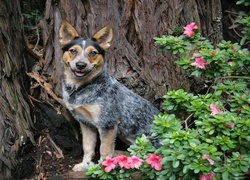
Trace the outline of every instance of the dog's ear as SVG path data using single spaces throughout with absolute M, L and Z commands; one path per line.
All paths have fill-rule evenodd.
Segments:
M 59 39 L 61 45 L 64 45 L 68 43 L 76 37 L 80 36 L 79 35 L 77 31 L 68 21 L 64 20 L 63 20 L 59 31 L 60 39 L 60 41 Z
M 100 46 L 104 49 L 106 49 L 110 47 L 110 42 L 112 39 L 113 35 L 112 26 L 110 25 L 108 25 L 106 26 L 101 29 L 91 37 L 97 40 L 96 41 L 100 44 Z

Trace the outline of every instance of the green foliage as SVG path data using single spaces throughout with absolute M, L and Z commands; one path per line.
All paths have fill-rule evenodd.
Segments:
M 248 0 L 240 0 L 236 2 L 237 5 L 242 4 L 245 6 L 250 6 L 250 1 Z
M 242 11 L 240 12 L 241 18 L 236 20 L 236 22 L 242 25 L 243 26 L 243 30 L 242 31 L 243 37 L 240 42 L 240 45 L 244 45 L 245 44 L 247 39 L 250 35 L 250 14 L 249 14 L 250 12 L 247 13 Z M 235 4 L 243 4 L 245 6 L 250 6 L 250 0 L 240 0 Z
M 41 29 L 39 26 L 39 24 L 43 17 L 43 12 L 42 12 L 38 9 L 43 9 L 38 7 L 40 6 L 38 5 L 32 4 L 32 2 L 28 2 L 24 1 L 23 4 L 23 10 L 22 8 L 23 13 L 22 14 L 24 18 L 24 31 L 28 40 L 28 42 L 34 46 L 33 50 L 35 50 L 37 48 L 38 44 L 41 44 L 42 42 L 40 36 L 41 38 Z
M 129 150 L 131 155 L 135 155 L 140 158 L 145 158 L 143 157 L 147 156 L 155 151 L 155 149 L 152 145 L 151 142 L 148 141 L 146 136 L 144 135 L 141 136 L 143 137 L 136 139 L 136 140 L 133 146 L 132 144 L 128 149 L 128 152 Z
M 89 170 L 88 175 L 100 179 L 104 177 L 106 178 L 123 179 L 116 174 L 128 172 L 126 178 L 130 177 L 135 172 L 140 172 L 143 179 L 183 179 L 187 180 L 192 179 L 243 179 L 245 174 L 250 171 L 250 86 L 250 61 L 249 50 L 243 48 L 237 43 L 232 44 L 230 41 L 223 41 L 214 47 L 209 41 L 205 39 L 198 33 L 185 32 L 196 29 L 193 25 L 186 28 L 182 36 L 166 36 L 154 38 L 161 50 L 165 50 L 180 57 L 176 63 L 186 70 L 190 77 L 196 76 L 197 78 L 202 77 L 211 84 L 205 94 L 195 94 L 186 92 L 182 89 L 169 91 L 164 97 L 163 108 L 165 112 L 155 116 L 154 123 L 151 128 L 153 137 L 161 139 L 161 147 L 156 150 L 144 135 L 136 140 L 135 144 L 130 146 L 128 150 L 131 155 L 144 159 L 151 154 L 155 154 L 161 158 L 162 169 L 158 170 L 154 169 L 149 164 L 144 163 L 137 169 L 132 171 L 124 169 L 113 170 L 109 173 L 105 173 L 101 165 L 93 165 Z M 238 1 L 239 4 L 250 2 L 250 1 Z M 100 177 L 96 176 L 97 173 L 101 173 Z
M 109 180 L 116 179 L 114 178 L 112 173 L 105 173 L 104 169 L 98 164 L 94 164 L 93 162 L 90 163 L 90 167 L 86 169 L 89 171 L 86 174 L 86 176 L 89 176 L 96 179 L 111 179 Z
M 170 91 L 164 97 L 163 109 L 166 111 L 157 117 L 152 128 L 154 135 L 164 139 L 162 142 L 162 147 L 156 150 L 156 154 L 163 156 L 162 165 L 167 172 L 165 177 L 175 179 L 181 178 L 186 179 L 197 179 L 202 175 L 210 173 L 215 174 L 216 179 L 236 179 L 243 178 L 245 173 L 249 171 L 250 165 L 249 156 L 250 144 L 250 90 L 248 86 L 250 82 L 249 72 L 250 62 L 249 51 L 240 47 L 237 43 L 233 44 L 229 41 L 223 41 L 214 48 L 209 41 L 205 40 L 199 34 L 195 34 L 191 37 L 169 37 L 155 38 L 156 43 L 160 45 L 161 50 L 166 50 L 173 54 L 179 53 L 180 58 L 175 62 L 188 71 L 189 76 L 205 77 L 205 81 L 212 84 L 205 95 L 200 94 L 196 95 L 186 92 L 182 89 Z M 211 103 L 219 109 L 216 114 L 212 115 Z M 202 57 L 203 63 L 196 63 L 196 58 Z M 176 129 L 174 127 L 180 127 L 182 122 L 184 128 Z M 205 154 L 209 158 L 204 158 Z M 182 49 L 186 50 L 183 53 Z
M 29 13 L 22 13 L 24 17 L 29 19 L 33 21 L 34 21 L 35 24 L 38 24 L 43 17 L 43 15 L 37 10 L 33 10 Z

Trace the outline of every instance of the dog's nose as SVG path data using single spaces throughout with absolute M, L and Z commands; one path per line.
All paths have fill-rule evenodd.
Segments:
M 76 67 L 80 70 L 84 69 L 87 65 L 85 62 L 77 62 L 76 65 Z

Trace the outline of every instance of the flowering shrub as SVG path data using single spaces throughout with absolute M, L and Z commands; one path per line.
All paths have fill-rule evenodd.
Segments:
M 154 154 L 150 154 L 150 156 L 145 159 L 145 161 L 134 155 L 130 157 L 123 155 L 118 156 L 113 158 L 109 157 L 108 157 L 103 161 L 96 165 L 96 164 L 91 163 L 91 164 L 86 175 L 89 177 L 97 179 L 123 179 L 125 180 L 129 178 L 133 177 L 133 173 L 137 172 L 140 167 L 141 169 L 140 171 L 145 173 L 147 177 L 148 177 L 154 178 L 157 170 L 158 171 L 162 170 L 161 157 Z M 143 138 L 145 142 L 147 141 L 145 136 L 143 136 Z
M 168 36 L 164 36 L 160 38 L 155 38 L 157 44 L 159 44 L 161 49 L 165 49 L 174 54 L 180 53 L 180 59 L 175 62 L 187 70 L 190 76 L 200 76 L 205 77 L 205 82 L 212 84 L 205 95 L 189 93 L 181 89 L 168 92 L 164 97 L 163 107 L 165 112 L 156 116 L 152 128 L 153 137 L 162 139 L 162 146 L 156 150 L 144 135 L 137 139 L 134 145 L 130 145 L 129 151 L 131 158 L 124 155 L 113 158 L 108 157 L 105 161 L 90 166 L 86 176 L 99 179 L 127 179 L 132 176 L 135 172 L 140 172 L 142 179 L 195 179 L 206 180 L 215 178 L 218 179 L 238 179 L 243 178 L 245 173 L 249 171 L 250 165 L 250 91 L 249 87 L 250 79 L 249 75 L 250 60 L 249 51 L 245 49 L 241 49 L 239 45 L 223 41 L 214 48 L 210 42 L 201 37 L 199 33 L 193 31 L 197 29 L 195 23 L 192 23 L 185 28 L 184 34 L 178 37 Z
M 201 77 L 208 86 L 206 94 L 195 94 L 186 92 L 182 89 L 169 91 L 164 97 L 163 108 L 165 112 L 156 116 L 151 130 L 153 137 L 162 139 L 160 148 L 156 149 L 151 144 L 144 135 L 136 140 L 135 144 L 130 146 L 128 150 L 130 155 L 128 156 L 123 155 L 101 161 L 97 164 L 92 163 L 87 172 L 87 177 L 91 177 L 97 179 L 133 179 L 133 175 L 138 171 L 142 179 L 173 179 L 198 179 L 202 180 L 217 179 L 243 179 L 245 175 L 250 169 L 250 75 L 250 61 L 249 50 L 241 48 L 239 44 L 223 41 L 214 47 L 210 42 L 202 37 L 198 32 L 198 28 L 194 22 L 185 27 L 183 34 L 178 37 L 172 36 L 164 36 L 159 38 L 155 38 L 156 43 L 160 45 L 160 49 L 166 50 L 170 53 L 179 55 L 179 59 L 175 62 L 187 71 L 189 76 Z
M 152 128 L 153 136 L 163 138 L 162 147 L 154 152 L 163 157 L 162 161 L 164 174 L 164 178 L 169 179 L 176 179 L 180 178 L 187 179 L 242 179 L 249 170 L 250 166 L 250 91 L 249 87 L 250 81 L 250 61 L 249 50 L 241 48 L 237 43 L 233 44 L 230 42 L 223 41 L 215 47 L 208 41 L 201 37 L 200 33 L 189 33 L 188 35 L 184 32 L 180 37 L 164 36 L 160 38 L 155 38 L 156 43 L 160 45 L 160 49 L 165 49 L 169 52 L 175 54 L 179 53 L 179 59 L 175 62 L 188 71 L 189 76 L 204 77 L 204 83 L 210 84 L 206 94 L 200 94 L 196 95 L 186 92 L 181 89 L 168 92 L 164 97 L 165 99 L 163 106 L 165 113 L 155 118 L 155 124 Z M 183 128 L 174 128 L 182 126 Z M 190 23 L 194 26 L 194 23 Z

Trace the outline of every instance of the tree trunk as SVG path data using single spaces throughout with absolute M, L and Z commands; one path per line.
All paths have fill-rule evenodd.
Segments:
M 96 0 L 87 1 L 65 0 L 58 0 L 57 3 L 52 4 L 53 1 L 47 1 L 46 7 L 45 17 L 41 24 L 43 31 L 43 40 L 45 43 L 45 65 L 43 71 L 46 75 L 50 74 L 49 79 L 54 86 L 56 94 L 61 95 L 61 67 L 60 63 L 61 53 L 60 46 L 58 40 L 58 30 L 62 19 L 66 19 L 73 24 L 82 36 L 88 37 L 103 26 L 107 24 L 112 24 L 114 31 L 114 36 L 111 47 L 106 54 L 106 58 L 110 72 L 119 80 L 127 86 L 146 98 L 153 102 L 160 100 L 165 93 L 170 90 L 182 88 L 189 91 L 191 82 L 187 79 L 185 71 L 181 70 L 174 62 L 174 57 L 164 52 L 160 52 L 154 42 L 153 37 L 157 37 L 164 35 L 173 34 L 176 27 L 182 27 L 191 22 L 196 22 L 203 34 L 206 34 L 212 41 L 216 42 L 222 38 L 220 21 L 221 15 L 221 6 L 219 1 L 215 0 L 204 1 L 186 0 L 179 0 L 175 1 L 169 0 L 163 1 L 159 0 L 129 1 L 120 1 L 112 0 L 108 1 Z
M 27 77 L 24 73 L 27 69 L 24 55 L 25 49 L 22 26 L 22 16 L 21 16 L 19 0 L 15 0 L 9 1 L 5 0 L 0 2 L 0 48 L 1 46 L 0 55 L 0 62 L 1 60 L 0 69 L 1 72 L 0 77 L 0 118 L 0 145 L 1 149 L 0 158 L 0 179 L 9 179 L 11 176 L 11 170 L 13 170 L 16 164 L 17 153 L 20 147 L 26 142 L 28 138 L 33 141 L 32 128 L 32 120 L 31 118 L 26 89 L 28 84 Z

